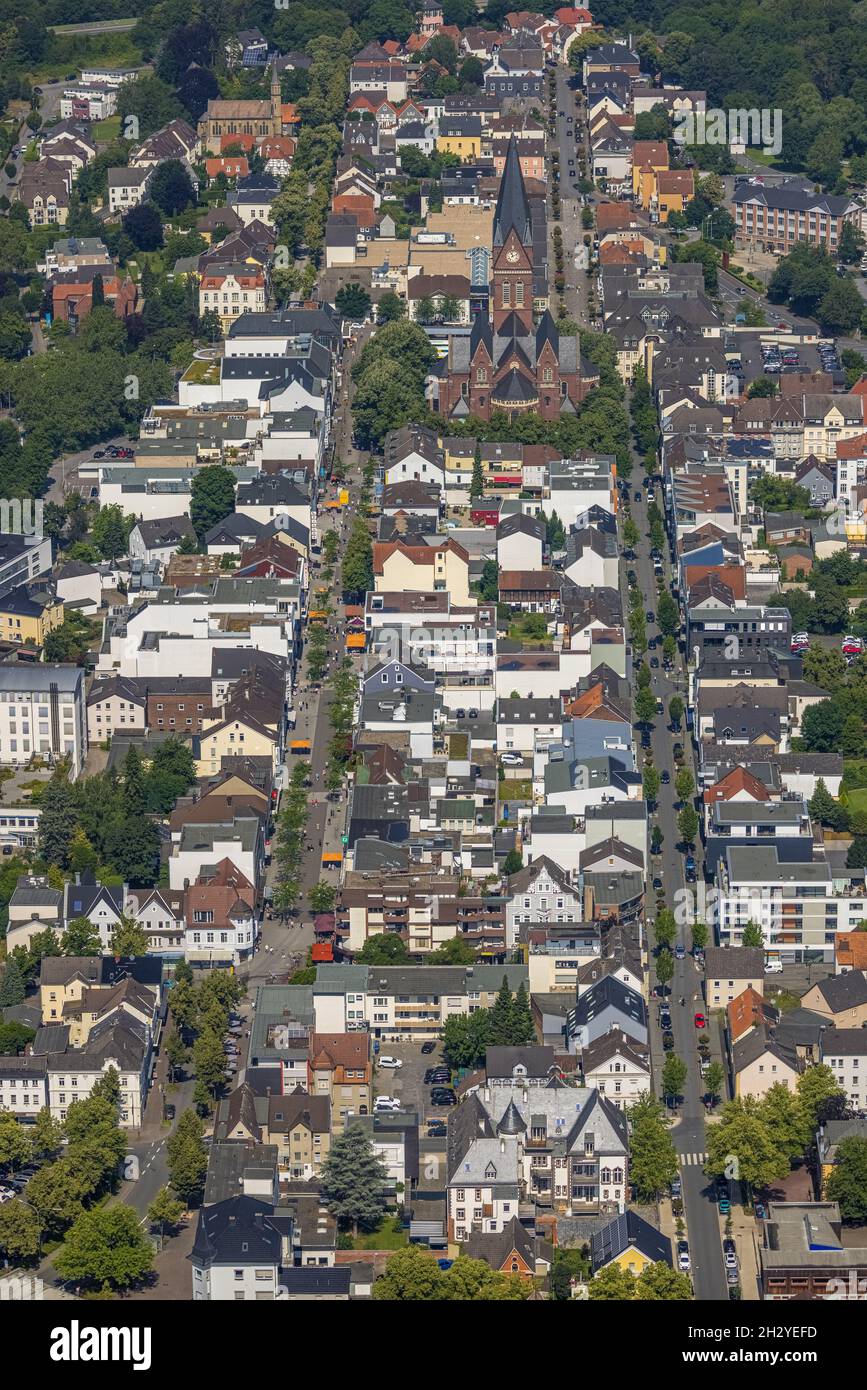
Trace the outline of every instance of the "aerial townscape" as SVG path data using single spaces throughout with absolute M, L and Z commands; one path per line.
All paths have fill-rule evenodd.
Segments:
M 723 1305 L 733 1323 L 763 1302 L 867 1299 L 867 28 L 857 0 L 742 0 L 727 8 L 616 0 L 537 13 L 492 0 L 237 0 L 233 5 L 16 0 L 1 23 L 0 76 L 0 1301 L 119 1301 L 133 1320 L 156 1302 L 659 1301 Z

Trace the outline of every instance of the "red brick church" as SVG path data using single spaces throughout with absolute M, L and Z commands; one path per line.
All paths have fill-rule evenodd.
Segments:
M 534 319 L 534 290 L 541 268 L 534 259 L 533 213 L 522 174 L 517 141 L 512 134 L 500 184 L 493 226 L 493 251 L 489 302 L 490 318 L 476 316 L 469 335 L 452 337 L 435 388 L 440 414 L 455 419 L 472 415 L 488 420 L 493 409 L 513 414 L 534 411 L 547 420 L 555 420 L 563 413 L 574 412 L 591 387 L 599 383 L 593 368 L 582 364 L 578 335 L 561 335 L 548 309 Z

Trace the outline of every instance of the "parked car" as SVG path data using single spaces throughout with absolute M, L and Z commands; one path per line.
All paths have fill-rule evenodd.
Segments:
M 739 1282 L 739 1272 L 737 1266 L 731 1267 L 726 1267 L 726 1278 L 728 1286 L 736 1286 Z
M 679 1269 L 684 1272 L 689 1272 L 691 1265 L 688 1242 L 680 1239 L 677 1243 L 678 1263 Z
M 662 771 L 661 776 L 661 781 L 662 785 L 669 785 L 671 780 L 669 771 L 667 769 Z
M 718 1209 L 721 1215 L 728 1215 L 731 1210 L 730 1198 L 721 1196 L 717 1198 Z
M 422 1054 L 427 1055 L 433 1052 L 436 1046 L 435 1042 L 429 1040 L 422 1044 L 421 1051 Z
M 381 1112 L 393 1112 L 401 1109 L 401 1103 L 397 1098 L 388 1096 L 379 1096 L 374 1101 L 374 1113 Z
M 685 947 L 680 943 L 675 944 L 675 958 L 679 960 L 685 959 Z
M 448 1132 L 447 1125 L 441 1121 L 429 1122 L 427 1130 L 427 1137 L 446 1137 Z
M 675 1177 L 670 1184 L 670 1190 L 672 1197 L 680 1197 L 682 1194 L 682 1183 L 680 1177 Z
M 705 1015 L 701 1012 L 696 1012 L 694 1016 L 694 1025 L 696 1029 L 703 1029 L 707 1027 L 707 1021 Z
M 674 1034 L 670 1031 L 665 1031 L 662 1039 L 664 1051 L 671 1051 L 674 1047 Z
M 381 1068 L 390 1069 L 399 1069 L 403 1065 L 402 1061 L 392 1056 L 384 1055 L 379 1058 L 378 1064 Z
M 518 753 L 506 751 L 500 755 L 500 760 L 504 765 L 511 766 L 521 765 L 523 761 L 522 756 Z
M 765 1220 L 767 1215 L 766 1208 L 763 1202 L 756 1200 L 754 1204 L 754 1209 L 755 1215 L 758 1220 Z

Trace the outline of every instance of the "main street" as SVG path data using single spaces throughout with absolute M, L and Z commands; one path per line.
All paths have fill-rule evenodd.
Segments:
M 583 267 L 584 235 L 581 219 L 583 200 L 577 185 L 580 179 L 579 148 L 585 147 L 586 131 L 580 107 L 576 101 L 576 90 L 571 84 L 575 74 L 561 63 L 556 66 L 556 136 L 548 138 L 550 147 L 558 152 L 560 172 L 561 222 L 557 223 L 549 218 L 549 230 L 558 225 L 562 230 L 566 284 L 564 295 L 568 315 L 582 326 L 588 326 L 588 289 L 592 282 Z M 552 250 L 550 254 L 552 267 L 554 263 Z M 578 263 L 576 267 L 576 250 L 578 254 Z
M 323 681 L 313 684 L 308 680 L 306 647 L 300 659 L 293 698 L 297 722 L 291 738 L 310 741 L 309 763 L 311 788 L 308 798 L 309 812 L 301 877 L 302 899 L 297 917 L 266 916 L 259 947 L 247 975 L 252 984 L 272 976 L 283 977 L 304 960 L 313 940 L 312 915 L 308 902 L 309 893 L 322 877 L 322 855 L 342 851 L 346 803 L 345 794 L 329 801 L 325 789 L 325 774 L 331 737 L 330 709 L 333 699 L 330 680 L 345 656 L 346 617 L 340 581 L 342 554 L 361 487 L 367 455 L 354 447 L 351 421 L 352 367 L 372 329 L 365 329 L 344 353 L 333 421 L 334 456 L 344 464 L 345 478 L 342 485 L 350 494 L 350 506 L 328 511 L 324 492 L 319 496 L 317 520 L 321 541 L 332 530 L 339 538 L 339 554 L 332 591 L 333 618 L 329 620 L 327 653 L 329 665 Z M 324 563 L 316 562 L 310 578 L 311 608 L 316 606 L 312 599 Z M 266 873 L 266 886 L 273 890 L 277 881 L 277 864 L 273 861 Z M 293 770 L 291 754 L 284 771 L 284 786 L 288 785 Z M 360 670 L 360 657 L 352 657 L 354 670 Z
M 706 1146 L 704 1096 L 693 1014 L 705 1011 L 700 974 L 691 955 L 691 933 L 682 911 L 675 914 L 678 924 L 677 942 L 685 947 L 685 959 L 674 961 L 675 973 L 670 988 L 675 1052 L 688 1066 L 683 1100 L 672 1133 L 681 1169 L 685 1215 L 696 1298 L 700 1300 L 728 1299 L 723 1262 L 718 1217 L 712 1181 L 702 1172 Z M 661 786 L 652 824 L 658 824 L 664 836 L 661 854 L 652 860 L 648 878 L 662 877 L 666 906 L 673 910 L 684 899 L 684 858 L 677 848 L 680 836 L 677 826 L 678 805 L 674 782 L 676 770 L 671 751 L 676 740 L 684 745 L 684 764 L 695 774 L 691 742 L 687 734 L 673 735 L 668 728 L 668 704 L 674 693 L 685 697 L 686 673 L 680 652 L 670 675 L 661 669 L 652 671 L 652 691 L 663 702 L 664 713 L 656 718 L 651 734 L 653 765 L 658 771 L 669 770 L 670 784 Z M 634 454 L 634 471 L 630 486 L 630 509 L 641 536 L 632 564 L 647 610 L 656 616 L 657 590 L 650 552 L 648 508 L 640 461 Z M 655 1092 L 661 1094 L 661 1073 L 664 1057 L 657 1010 L 654 1003 L 650 1024 Z M 647 625 L 647 637 L 662 638 L 656 621 Z M 698 878 L 702 875 L 701 846 L 697 840 L 695 851 Z M 663 560 L 669 592 L 671 581 L 670 567 L 667 557 Z M 653 911 L 654 894 L 648 890 L 648 912 Z M 622 564 L 622 582 L 626 593 L 626 561 Z M 655 502 L 664 510 L 659 490 L 655 490 Z

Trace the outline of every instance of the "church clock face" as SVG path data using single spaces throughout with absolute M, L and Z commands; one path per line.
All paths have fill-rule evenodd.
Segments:
M 506 259 L 509 263 L 513 264 L 518 262 L 520 258 L 519 252 L 513 248 L 507 252 Z

